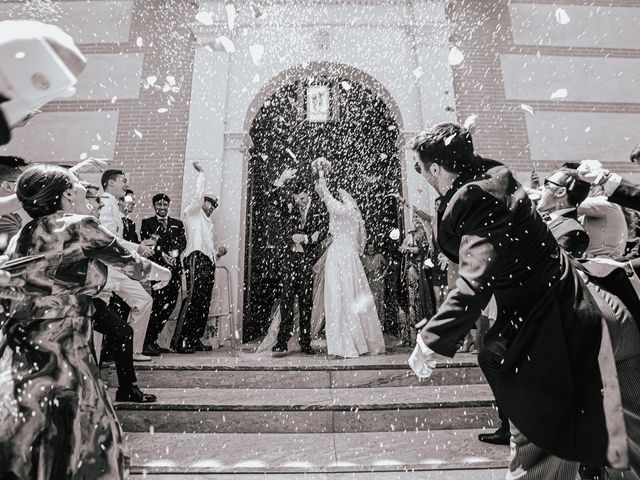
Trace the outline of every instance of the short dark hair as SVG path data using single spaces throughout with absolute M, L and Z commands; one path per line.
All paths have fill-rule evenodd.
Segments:
M 567 192 L 567 200 L 572 206 L 576 207 L 586 199 L 590 192 L 591 184 L 581 179 L 576 170 L 568 168 L 563 168 L 557 171 L 562 173 L 562 177 L 559 179 L 559 183 L 565 187 Z
M 430 128 L 418 134 L 411 142 L 410 148 L 417 152 L 421 161 L 427 166 L 434 163 L 439 165 L 446 170 L 452 173 L 461 173 L 468 170 L 474 166 L 474 148 L 470 132 L 466 129 L 455 123 L 446 122 L 437 124 Z
M 630 161 L 633 162 L 640 162 L 640 144 L 636 145 L 636 147 L 635 145 L 630 154 Z
M 170 197 L 164 193 L 158 193 L 152 197 L 152 202 L 155 206 L 155 202 L 156 203 L 163 200 L 169 203 L 171 202 Z
M 101 180 L 101 184 L 103 188 L 106 188 L 110 180 L 114 180 L 117 176 L 124 175 L 122 176 L 126 175 L 124 171 L 123 170 L 115 169 L 110 169 L 105 171 L 102 175 Z
M 14 156 L 0 156 L 0 181 L 4 181 L 8 177 L 14 175 L 20 175 L 23 171 L 29 164 L 27 161 L 20 157 Z
M 295 180 L 291 182 L 290 187 L 291 193 L 295 194 L 299 194 L 303 192 L 310 192 L 310 189 L 307 183 L 304 182 L 299 180 Z
M 580 162 L 564 162 L 561 167 L 564 169 L 567 169 L 576 170 L 579 168 L 580 164 Z
M 77 179 L 71 172 L 61 167 L 49 165 L 34 165 L 24 172 L 19 178 L 17 184 L 16 194 L 26 212 L 33 218 L 38 218 L 52 214 L 60 210 L 62 206 L 61 200 L 64 192 L 73 186 Z

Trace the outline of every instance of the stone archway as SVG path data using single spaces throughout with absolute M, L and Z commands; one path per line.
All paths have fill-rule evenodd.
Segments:
M 243 341 L 265 334 L 271 308 L 278 293 L 278 268 L 274 261 L 277 257 L 269 230 L 278 227 L 269 223 L 270 214 L 263 194 L 284 166 L 296 166 L 304 177 L 311 181 L 310 160 L 320 155 L 332 157 L 340 175 L 361 205 L 371 235 L 387 255 L 392 257 L 398 249 L 388 235 L 389 230 L 402 224 L 402 213 L 391 194 L 401 193 L 406 189 L 402 168 L 404 151 L 400 147 L 402 122 L 396 105 L 386 89 L 377 81 L 363 72 L 348 66 L 332 64 L 313 64 L 288 70 L 278 75 L 263 89 L 250 106 L 245 125 L 252 144 L 245 155 L 248 175 L 245 212 L 244 263 L 239 272 L 244 273 L 243 286 Z M 338 100 L 332 112 L 336 117 L 324 124 L 307 123 L 300 111 L 304 104 L 300 99 L 308 83 L 329 85 Z M 393 315 L 386 320 L 395 323 Z

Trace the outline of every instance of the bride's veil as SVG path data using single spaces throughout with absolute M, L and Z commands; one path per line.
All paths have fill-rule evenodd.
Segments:
M 340 188 L 338 191 L 340 193 L 341 199 L 344 205 L 345 205 L 354 211 L 354 216 L 358 224 L 358 235 L 357 242 L 358 240 L 359 252 L 361 256 L 364 252 L 365 248 L 367 239 L 367 235 L 364 221 L 360 210 L 354 198 L 345 190 Z

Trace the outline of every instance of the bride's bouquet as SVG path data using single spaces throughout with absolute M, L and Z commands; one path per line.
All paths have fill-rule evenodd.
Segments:
M 320 158 L 315 159 L 311 164 L 314 173 L 320 174 L 321 171 L 324 174 L 331 172 L 331 162 L 327 160 L 327 159 L 323 157 L 318 157 Z

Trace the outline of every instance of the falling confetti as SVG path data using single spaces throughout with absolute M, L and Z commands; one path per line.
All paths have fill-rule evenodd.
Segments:
M 227 21 L 228 27 L 230 31 L 233 31 L 235 27 L 236 11 L 235 5 L 231 4 L 233 3 L 229 3 L 225 5 L 225 10 L 227 14 Z
M 232 40 L 225 36 L 220 36 L 216 38 L 216 43 L 220 44 L 223 48 L 224 48 L 225 52 L 230 54 L 235 53 L 236 49 L 234 44 Z
M 142 138 L 142 133 L 136 129 L 134 129 L 134 133 L 137 137 Z
M 253 62 L 257 67 L 259 65 L 263 57 L 264 53 L 265 50 L 263 45 L 259 44 L 254 44 L 249 47 L 250 54 Z
M 168 112 L 168 108 L 158 108 L 157 111 L 159 113 L 164 113 Z
M 416 79 L 420 79 L 424 74 L 422 67 L 419 67 L 414 70 L 413 71 L 413 75 Z
M 341 87 L 346 91 L 349 91 L 351 89 L 351 85 L 350 83 L 346 81 L 342 81 L 341 83 Z
M 520 104 L 520 109 L 522 109 L 524 111 L 533 115 L 535 113 L 532 107 L 526 104 Z
M 559 99 L 566 98 L 568 94 L 568 93 L 567 89 L 563 88 L 559 88 L 561 89 L 558 89 L 552 93 L 550 98 L 553 99 Z
M 137 47 L 142 47 L 143 45 L 143 38 L 141 37 L 137 37 L 136 42 Z
M 464 128 L 468 130 L 473 128 L 474 127 L 475 127 L 478 116 L 477 114 L 470 114 L 465 120 L 463 124 Z
M 460 65 L 464 60 L 464 56 L 462 52 L 455 46 L 452 46 L 449 52 L 448 57 L 448 61 L 450 65 L 455 66 Z
M 196 20 L 204 25 L 211 26 L 214 22 L 213 17 L 210 12 L 205 11 L 201 11 L 195 16 Z
M 570 18 L 564 8 L 558 7 L 555 12 L 555 17 L 557 22 L 561 25 L 565 25 L 569 23 L 570 22 Z

